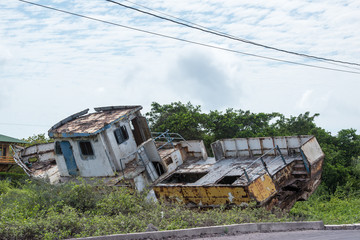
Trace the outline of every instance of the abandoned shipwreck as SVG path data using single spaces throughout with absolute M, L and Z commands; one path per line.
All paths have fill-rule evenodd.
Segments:
M 79 175 L 89 181 L 100 178 L 109 185 L 118 186 L 126 186 L 141 191 L 147 186 L 151 186 L 157 198 L 165 201 L 197 206 L 237 205 L 253 200 L 268 208 L 275 206 L 285 209 L 290 209 L 297 200 L 306 200 L 314 191 L 320 183 L 324 155 L 314 136 L 294 136 L 227 139 L 219 140 L 211 144 L 214 157 L 208 157 L 203 142 L 199 140 L 185 140 L 179 134 L 169 133 L 151 133 L 146 120 L 140 113 L 142 106 L 112 106 L 96 108 L 91 114 L 88 109 L 72 115 L 54 125 L 48 132 L 54 143 L 37 145 L 18 151 L 17 158 L 24 164 L 23 169 L 33 177 L 47 178 L 53 183 L 68 181 Z

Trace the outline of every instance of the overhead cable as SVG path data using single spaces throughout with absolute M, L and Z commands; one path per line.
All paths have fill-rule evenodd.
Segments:
M 189 43 L 197 45 L 211 48 L 240 54 L 269 60 L 286 63 L 297 65 L 305 66 L 315 68 L 341 72 L 356 74 L 360 74 L 360 72 L 344 70 L 341 69 L 325 67 L 314 65 L 302 63 L 292 61 L 269 57 L 259 55 L 235 50 L 216 46 L 198 42 L 193 41 L 179 38 L 154 32 L 149 31 L 120 24 L 100 19 L 83 15 L 52 7 L 36 3 L 31 2 L 24 0 L 18 0 L 18 1 L 33 5 L 52 10 L 68 14 L 79 17 L 108 24 L 128 29 L 157 36 Z
M 167 15 L 184 22 L 181 22 L 149 12 L 133 7 L 111 0 L 105 0 L 105 1 L 113 3 L 129 9 L 155 17 L 164 20 L 168 21 L 187 27 L 205 32 L 230 39 L 261 47 L 285 53 L 299 56 L 313 59 L 323 61 L 335 62 L 338 63 L 351 65 L 360 66 L 360 63 L 349 62 L 345 61 L 338 60 L 311 55 L 305 54 L 278 48 L 262 44 L 245 39 L 233 36 L 222 32 L 216 31 L 188 21 L 183 20 L 179 18 L 166 14 Z M 150 10 L 155 11 L 147 7 L 145 8 Z M 143 6 L 138 4 L 136 5 Z M 158 12 L 162 14 L 164 13 Z M 129 2 L 131 1 L 126 1 Z

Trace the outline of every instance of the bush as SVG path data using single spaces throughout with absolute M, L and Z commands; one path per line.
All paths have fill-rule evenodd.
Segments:
M 162 204 L 147 199 L 147 193 L 137 193 L 125 188 L 108 187 L 101 184 L 90 185 L 79 178 L 78 183 L 71 182 L 57 185 L 51 185 L 42 181 L 27 181 L 20 187 L 11 186 L 10 181 L 0 181 L 0 208 L 2 209 L 0 219 L 0 239 L 60 239 L 76 237 L 85 237 L 121 233 L 141 232 L 146 230 L 148 225 L 152 224 L 160 230 L 166 230 L 223 224 L 230 224 L 263 221 L 279 221 L 292 220 L 286 214 L 269 212 L 262 208 L 255 209 L 235 207 L 230 209 L 223 208 L 207 209 L 191 209 L 176 205 Z

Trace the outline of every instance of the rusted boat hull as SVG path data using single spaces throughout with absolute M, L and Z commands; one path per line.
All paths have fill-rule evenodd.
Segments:
M 168 202 L 199 206 L 240 205 L 245 202 L 256 201 L 259 205 L 264 206 L 269 209 L 276 207 L 287 210 L 291 208 L 297 200 L 306 200 L 315 190 L 320 183 L 321 174 L 324 155 L 319 145 L 314 137 L 307 136 L 299 139 L 299 145 L 294 144 L 294 139 L 281 139 L 277 142 L 289 142 L 286 144 L 282 144 L 281 148 L 285 154 L 281 155 L 272 149 L 267 149 L 273 156 L 268 157 L 262 154 L 259 158 L 253 159 L 254 152 L 263 153 L 267 151 L 256 149 L 247 149 L 247 155 L 241 148 L 237 153 L 223 147 L 228 143 L 220 142 L 216 144 L 215 152 L 217 156 L 216 162 L 212 164 L 206 164 L 206 162 L 198 163 L 188 166 L 180 167 L 173 175 L 161 180 L 157 182 L 153 188 L 158 199 Z M 235 156 L 244 155 L 241 157 L 236 158 L 226 157 L 229 153 Z M 252 174 L 251 171 L 258 171 L 261 166 L 263 167 L 258 174 Z M 259 161 L 260 158 L 262 163 L 254 167 L 254 162 Z M 248 167 L 248 173 L 246 173 L 246 166 L 253 165 L 253 169 Z M 255 142 L 256 138 L 249 141 Z M 260 137 L 257 141 L 261 142 Z

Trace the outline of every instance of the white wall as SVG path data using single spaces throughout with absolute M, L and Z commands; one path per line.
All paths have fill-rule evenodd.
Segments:
M 70 176 L 68 172 L 64 157 L 61 153 L 61 155 L 59 155 L 55 153 L 55 158 L 58 168 L 60 175 L 61 176 Z M 55 141 L 60 141 L 56 139 L 55 139 Z
M 166 163 L 165 165 L 167 169 L 167 174 L 172 172 L 175 171 L 178 166 L 180 166 L 183 162 L 182 156 L 180 150 L 176 150 L 173 152 L 168 156 L 165 158 L 169 157 L 171 158 L 173 162 L 170 164 L 166 166 Z
M 86 177 L 90 177 L 111 176 L 115 175 L 115 168 L 112 166 L 106 153 L 103 145 L 98 135 L 94 138 L 87 138 L 65 139 L 56 139 L 56 141 L 69 141 L 72 147 L 73 153 L 77 166 L 79 170 L 79 176 Z M 82 157 L 80 148 L 79 141 L 90 141 L 93 149 L 94 155 L 86 158 Z M 57 155 L 55 157 L 59 170 L 61 176 L 69 176 L 65 160 L 63 155 Z
M 132 132 L 129 123 L 124 121 L 125 122 L 120 122 L 119 121 L 118 126 L 114 125 L 112 125 L 109 129 L 105 130 L 108 137 L 110 146 L 107 147 L 112 148 L 116 159 L 114 159 L 115 166 L 120 166 L 120 159 L 129 156 L 128 158 L 122 162 L 124 168 L 124 164 L 134 159 L 135 155 L 128 156 L 137 150 L 137 145 L 136 143 Z M 125 126 L 128 133 L 129 139 L 124 142 L 120 144 L 118 144 L 115 138 L 114 133 L 115 130 L 121 126 Z M 118 171 L 122 169 L 117 168 Z

